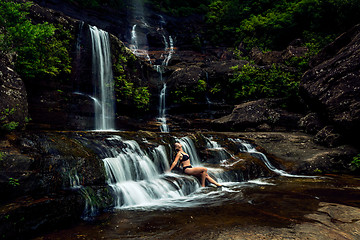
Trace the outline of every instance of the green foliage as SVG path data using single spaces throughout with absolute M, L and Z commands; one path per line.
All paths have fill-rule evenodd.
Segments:
M 133 55 L 126 56 L 121 54 L 117 57 L 116 62 L 113 67 L 114 71 L 115 87 L 116 97 L 118 102 L 122 102 L 131 105 L 140 110 L 148 110 L 150 102 L 150 93 L 147 87 L 137 86 L 132 82 L 128 80 L 127 72 L 125 70 L 125 65 L 128 69 L 136 60 Z
M 57 28 L 51 24 L 47 23 L 38 24 L 34 24 L 26 17 L 28 13 L 27 10 L 31 5 L 30 1 L 22 4 L 6 0 L 0 2 L 0 17 L 1 33 L 0 50 L 4 52 L 16 52 L 17 56 L 15 66 L 17 71 L 23 78 L 27 79 L 44 78 L 42 79 L 52 78 L 64 74 L 69 74 L 71 70 L 70 65 L 71 61 L 67 47 L 69 44 L 69 33 L 61 28 Z M 56 31 L 59 38 L 56 38 Z
M 353 157 L 353 159 L 351 163 L 351 167 L 353 171 L 358 170 L 360 169 L 360 154 L 356 155 L 358 156 Z
M 0 152 L 0 161 L 2 161 L 6 155 L 4 152 Z
M 235 91 L 235 99 L 249 99 L 268 98 L 266 97 L 275 98 L 285 97 L 289 98 L 297 95 L 299 81 L 295 77 L 292 73 L 285 71 L 278 67 L 274 65 L 270 68 L 263 68 L 252 66 L 248 64 L 239 69 L 237 66 L 232 68 L 235 70 L 234 77 L 229 81 L 233 84 Z
M 323 47 L 326 42 L 320 39 L 339 34 L 358 23 L 358 13 L 360 10 L 360 0 L 333 0 L 329 1 L 319 0 L 298 0 L 294 1 L 282 0 L 276 1 L 262 0 L 256 1 L 246 0 L 242 1 L 232 0 L 213 0 L 209 7 L 206 17 L 209 30 L 208 34 L 214 44 L 232 43 L 236 45 L 242 42 L 249 49 L 255 46 L 265 49 L 282 49 L 287 46 L 290 42 L 296 38 L 304 38 L 307 43 L 306 35 L 310 32 L 314 34 L 320 41 L 316 41 Z
M 177 103 L 181 103 L 186 104 L 201 101 L 204 97 L 207 90 L 207 84 L 205 80 L 203 80 L 199 79 L 197 83 L 194 87 L 189 87 L 191 88 L 183 87 L 185 88 L 175 90 L 172 94 L 173 96 L 174 94 L 174 102 Z
M 129 103 L 127 104 L 133 105 L 138 109 L 147 110 L 149 106 L 150 100 L 150 94 L 147 87 L 138 87 L 134 86 L 134 83 L 130 82 L 129 82 L 125 79 L 119 77 L 115 79 L 116 83 L 115 84 L 115 90 L 117 94 L 117 101 L 119 102 L 123 101 Z
M 9 131 L 15 130 L 19 123 L 14 121 L 10 121 L 9 122 L 8 117 L 14 114 L 16 110 L 15 108 L 7 108 L 0 112 L 0 130 L 8 132 Z
M 19 180 L 14 178 L 9 178 L 8 183 L 9 184 L 14 187 L 16 187 L 20 185 Z

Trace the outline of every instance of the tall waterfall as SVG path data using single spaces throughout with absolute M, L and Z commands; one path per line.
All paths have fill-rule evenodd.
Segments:
M 94 99 L 95 97 L 100 104 L 94 104 L 95 112 L 95 130 L 111 130 L 115 129 L 115 97 L 113 76 L 112 67 L 110 45 L 109 36 L 107 32 L 97 28 L 96 26 L 90 26 L 90 30 L 92 42 L 92 70 L 94 85 Z
M 169 132 L 169 128 L 166 121 L 166 83 L 164 82 L 162 74 L 163 74 L 163 67 L 168 65 L 174 51 L 173 40 L 171 36 L 169 36 L 169 42 L 168 42 L 166 37 L 164 34 L 163 37 L 165 46 L 164 53 L 164 59 L 161 66 L 159 65 L 155 65 L 155 69 L 156 69 L 160 76 L 160 82 L 163 83 L 163 86 L 160 93 L 159 100 L 159 115 L 157 119 L 160 124 L 160 128 L 161 132 Z

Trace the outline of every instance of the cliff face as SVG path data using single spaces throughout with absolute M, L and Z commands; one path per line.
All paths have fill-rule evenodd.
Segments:
M 63 129 L 93 129 L 94 102 L 90 97 L 93 91 L 91 81 L 91 44 L 88 25 L 94 25 L 109 32 L 111 41 L 113 68 L 121 67 L 123 75 L 116 74 L 135 86 L 146 87 L 150 94 L 149 111 L 140 111 L 125 99 L 117 102 L 117 128 L 122 129 L 138 129 L 159 130 L 156 121 L 159 103 L 159 96 L 163 83 L 167 83 L 167 95 L 166 104 L 168 121 L 171 131 L 204 128 L 228 130 L 256 130 L 270 131 L 275 129 L 284 130 L 305 128 L 318 122 L 316 130 L 308 133 L 318 134 L 319 143 L 328 137 L 330 131 L 334 142 L 327 145 L 337 145 L 338 135 L 353 136 L 359 133 L 359 65 L 357 59 L 359 55 L 359 25 L 344 34 L 322 51 L 311 63 L 312 68 L 303 77 L 300 88 L 302 98 L 317 116 L 313 122 L 309 122 L 312 117 L 302 118 L 299 126 L 298 121 L 302 116 L 285 112 L 278 105 L 264 108 L 265 115 L 277 115 L 263 120 L 250 113 L 253 117 L 252 123 L 248 125 L 249 119 L 234 115 L 243 105 L 238 105 L 233 115 L 229 115 L 230 123 L 223 118 L 211 125 L 207 123 L 231 113 L 234 106 L 225 99 L 231 90 L 226 83 L 233 75 L 232 67 L 236 66 L 240 68 L 249 62 L 236 59 L 235 55 L 224 48 L 212 48 L 208 46 L 195 50 L 191 42 L 201 35 L 202 20 L 200 16 L 194 16 L 187 19 L 178 19 L 167 16 L 160 17 L 157 13 L 150 11 L 140 18 L 134 17 L 134 13 L 102 8 L 97 11 L 86 9 L 59 0 L 37 1 L 40 5 L 34 4 L 29 15 L 33 22 L 38 23 L 45 21 L 66 28 L 72 34 L 72 74 L 69 81 L 47 81 L 25 82 L 32 128 Z M 253 58 L 257 64 L 266 67 L 274 63 L 283 63 L 293 56 L 302 57 L 306 52 L 306 48 L 291 46 L 284 51 L 264 53 L 253 50 L 249 56 Z M 148 52 L 152 65 L 142 57 L 136 57 L 125 47 L 131 40 L 131 28 L 136 24 L 140 34 L 146 35 Z M 174 51 L 162 74 L 162 80 L 157 72 L 152 68 L 154 64 L 162 64 L 170 34 L 173 40 Z M 27 116 L 25 97 L 21 97 L 24 104 L 15 103 L 24 107 L 20 112 Z M 129 57 L 135 59 L 132 63 L 126 62 Z M 80 51 L 75 47 L 80 44 Z M 26 96 L 24 92 L 18 96 Z
M 14 70 L 11 61 L 12 56 L 8 55 L 4 55 L 0 53 L 0 118 L 0 122 L 3 127 L 9 129 L 16 127 L 22 128 L 25 126 L 28 116 L 28 112 L 27 93 L 24 84 L 22 80 Z
M 358 25 L 347 32 L 338 37 L 336 40 L 326 47 L 313 59 L 311 64 L 313 68 L 306 73 L 302 79 L 300 87 L 300 92 L 303 98 L 311 109 L 319 114 L 329 124 L 334 126 L 335 130 L 351 141 L 355 139 L 360 133 L 360 64 L 359 60 L 360 52 L 360 25 Z

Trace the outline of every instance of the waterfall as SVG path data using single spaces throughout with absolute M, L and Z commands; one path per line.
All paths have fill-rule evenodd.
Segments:
M 130 50 L 136 55 L 137 55 L 138 45 L 138 43 L 136 31 L 136 26 L 138 25 L 134 24 L 132 28 L 131 35 L 131 41 Z
M 164 82 L 163 87 L 160 93 L 159 108 L 159 116 L 157 119 L 161 124 L 160 128 L 161 132 L 169 132 L 169 128 L 167 124 L 166 115 L 166 101 L 165 103 L 166 97 L 166 85 Z
M 107 32 L 100 29 L 94 26 L 90 26 L 90 30 L 92 42 L 92 69 L 94 85 L 94 98 L 101 104 L 94 104 L 95 112 L 95 130 L 111 130 L 115 129 L 115 100 L 114 85 L 112 69 L 110 46 L 109 36 Z
M 115 195 L 115 204 L 116 208 L 150 205 L 157 201 L 169 199 L 175 199 L 190 194 L 200 187 L 198 180 L 193 177 L 170 174 L 162 174 L 164 170 L 169 169 L 169 163 L 165 149 L 165 146 L 160 145 L 152 150 L 151 154 L 154 160 L 146 153 L 142 150 L 137 142 L 132 140 L 123 140 L 118 137 L 109 139 L 106 141 L 113 141 L 115 146 L 118 141 L 117 146 L 123 146 L 113 152 L 114 157 L 108 157 L 103 160 L 108 178 L 107 183 L 113 188 Z
M 180 144 L 181 144 L 184 151 L 185 152 L 190 155 L 191 159 L 191 162 L 193 166 L 201 166 L 201 162 L 196 150 L 195 145 L 191 139 L 192 138 L 186 137 L 184 137 L 180 139 L 177 139 Z
M 207 142 L 207 148 L 210 149 L 215 150 L 218 155 L 220 162 L 222 162 L 230 157 L 232 157 L 232 155 L 226 151 L 223 147 L 211 138 L 213 137 L 207 138 L 205 137 L 205 138 Z
M 162 77 L 163 71 L 163 66 L 167 66 L 171 58 L 174 51 L 173 40 L 171 36 L 169 36 L 169 42 L 168 42 L 166 37 L 163 33 L 162 37 L 163 36 L 165 47 L 164 51 L 167 53 L 165 56 L 161 66 L 159 65 L 155 65 L 155 68 L 159 74 L 160 82 L 163 83 L 163 86 L 160 93 L 159 100 L 159 115 L 157 119 L 160 124 L 160 128 L 161 132 L 169 132 L 169 128 L 166 121 L 166 84 L 163 80 L 163 75 Z

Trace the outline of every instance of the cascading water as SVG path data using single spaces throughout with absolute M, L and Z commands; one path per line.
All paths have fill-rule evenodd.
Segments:
M 159 117 L 157 118 L 158 120 L 161 124 L 160 128 L 161 132 L 169 132 L 169 128 L 167 124 L 166 115 L 166 85 L 164 82 L 163 87 L 160 93 L 159 113 Z
M 107 32 L 100 29 L 94 26 L 90 26 L 90 30 L 92 42 L 92 68 L 94 84 L 94 98 L 97 99 L 100 104 L 94 104 L 95 112 L 95 130 L 111 130 L 115 129 L 115 100 L 114 85 L 112 69 L 110 46 L 109 36 Z
M 313 178 L 313 176 L 295 175 L 290 174 L 282 170 L 278 169 L 270 163 L 270 162 L 266 156 L 266 155 L 256 150 L 256 149 L 252 144 L 248 143 L 243 140 L 239 139 L 228 139 L 236 143 L 240 144 L 240 151 L 247 152 L 251 154 L 253 156 L 258 158 L 263 161 L 267 168 L 272 171 L 281 176 L 291 177 L 310 178 L 308 177 Z
M 164 59 L 161 66 L 159 65 L 155 65 L 154 67 L 159 74 L 159 77 L 160 81 L 163 85 L 163 86 L 160 93 L 159 102 L 159 115 L 157 119 L 160 124 L 160 131 L 163 132 L 169 132 L 169 128 L 166 121 L 166 84 L 163 79 L 163 67 L 168 65 L 174 51 L 173 40 L 171 36 L 169 36 L 169 44 L 166 37 L 163 33 L 163 37 L 165 46 L 165 54 Z
M 216 151 L 218 155 L 218 159 L 220 159 L 220 163 L 229 158 L 229 155 L 231 158 L 231 154 L 230 154 L 219 144 L 210 137 L 211 138 L 205 138 L 207 142 L 207 148 Z
M 201 203 L 203 199 L 214 199 L 219 196 L 219 193 L 213 193 L 208 190 L 203 191 L 198 180 L 194 176 L 190 176 L 185 174 L 169 173 L 166 172 L 169 168 L 173 160 L 171 156 L 171 145 L 161 145 L 154 146 L 154 144 L 143 139 L 143 144 L 149 147 L 145 149 L 140 147 L 139 143 L 133 140 L 125 140 L 118 136 L 107 137 L 103 142 L 106 151 L 102 151 L 103 161 L 107 176 L 107 183 L 113 190 L 116 208 L 138 208 L 159 207 L 163 208 L 170 207 L 187 207 L 194 206 Z M 190 155 L 192 165 L 200 167 L 205 166 L 208 170 L 208 174 L 213 177 L 219 182 L 231 185 L 235 184 L 243 179 L 251 179 L 243 176 L 241 171 L 233 171 L 220 164 L 219 167 L 210 167 L 202 163 L 197 152 L 194 142 L 190 137 L 186 136 L 181 138 L 173 137 L 172 143 L 175 141 L 181 143 L 184 151 Z M 266 166 L 280 175 L 295 177 L 273 167 L 264 155 L 258 152 L 249 144 L 239 139 L 229 139 L 238 144 L 241 151 L 254 154 L 258 157 L 263 156 L 262 161 L 267 161 Z M 219 144 L 210 137 L 207 143 L 207 149 L 222 148 Z M 86 212 L 92 213 L 97 209 L 93 209 L 94 203 L 88 202 Z M 85 189 L 81 189 L 86 199 L 90 199 Z M 228 153 L 235 162 L 243 161 Z M 74 182 L 73 177 L 69 180 Z M 259 184 L 255 181 L 250 183 Z M 221 162 L 220 158 L 216 161 Z M 261 184 L 265 184 L 262 180 Z
M 168 199 L 174 199 L 182 197 L 195 191 L 200 186 L 197 180 L 192 177 L 171 174 L 163 175 L 163 171 L 169 168 L 169 161 L 166 153 L 165 146 L 160 145 L 152 150 L 153 161 L 140 147 L 136 141 L 124 141 L 120 138 L 111 138 L 106 140 L 118 142 L 118 145 L 126 145 L 120 149 L 118 147 L 114 154 L 115 156 L 103 159 L 108 177 L 108 183 L 113 189 L 116 197 L 114 205 L 118 208 L 150 205 L 157 201 L 162 201 Z

